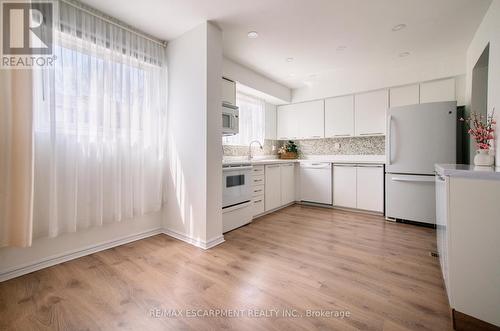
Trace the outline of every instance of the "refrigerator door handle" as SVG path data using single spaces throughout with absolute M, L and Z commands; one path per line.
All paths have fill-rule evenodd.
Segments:
M 391 179 L 392 181 L 401 182 L 435 182 L 435 178 L 430 176 L 427 178 L 428 177 L 424 178 L 420 177 L 420 178 L 399 177 L 392 177 Z
M 392 138 L 392 113 L 388 118 L 388 157 L 388 165 L 391 165 L 392 159 L 392 154 L 391 152 L 392 146 L 391 142 Z

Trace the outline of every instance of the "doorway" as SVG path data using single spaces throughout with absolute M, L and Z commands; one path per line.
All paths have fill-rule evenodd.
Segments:
M 488 77 L 489 55 L 489 43 L 479 58 L 473 69 L 472 76 L 471 108 L 468 112 L 475 112 L 486 118 L 487 114 L 488 100 Z M 469 145 L 469 161 L 471 163 L 476 153 L 476 147 L 474 141 L 468 135 Z

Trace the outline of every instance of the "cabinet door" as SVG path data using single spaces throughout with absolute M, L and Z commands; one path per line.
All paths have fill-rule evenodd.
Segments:
M 388 108 L 388 90 L 381 90 L 372 92 L 361 94 L 355 96 L 355 128 L 356 136 L 362 136 L 385 135 L 386 129 L 386 112 Z
M 276 114 L 277 110 L 275 105 L 273 105 L 266 103 L 265 108 L 265 139 L 272 140 L 276 140 L 277 138 L 277 124 L 276 119 L 277 115 Z
M 329 137 L 333 138 L 338 137 L 348 137 L 354 135 L 354 96 L 352 95 L 340 97 L 325 99 L 325 137 Z
M 284 106 L 279 106 L 277 113 L 277 135 L 278 140 L 295 139 L 299 138 L 299 112 L 296 105 L 286 105 Z
M 384 175 L 383 166 L 379 165 L 359 165 L 357 168 L 357 208 L 370 211 L 383 212 L 383 201 L 384 193 L 383 189 L 384 181 Z
M 304 139 L 315 139 L 324 138 L 324 100 L 316 100 L 318 101 L 305 102 L 297 104 L 297 110 L 299 114 L 298 128 L 299 130 L 299 138 Z
M 351 208 L 356 208 L 356 166 L 346 165 L 334 165 L 333 178 L 333 183 L 334 191 L 333 196 L 334 206 L 344 207 Z
M 435 188 L 436 192 L 436 231 L 437 245 L 442 273 L 448 295 L 450 295 L 449 291 L 450 287 L 448 273 L 448 240 L 447 242 L 449 228 L 447 230 L 448 218 L 448 189 L 449 177 L 444 177 L 440 175 L 436 175 L 435 180 L 436 184 Z
M 281 170 L 281 205 L 285 205 L 291 203 L 295 201 L 295 188 L 294 163 L 290 163 L 286 164 L 283 164 L 280 166 Z
M 420 84 L 420 103 L 425 103 L 447 101 L 456 101 L 455 82 L 455 78 L 440 80 L 436 81 L 428 82 Z
M 390 89 L 390 107 L 396 107 L 410 105 L 419 104 L 419 96 L 420 92 L 418 84 L 413 85 L 405 86 L 393 88 Z
M 222 102 L 229 103 L 229 104 L 236 105 L 236 86 L 235 82 L 232 81 L 225 78 L 222 78 Z
M 277 208 L 281 206 L 281 173 L 279 163 L 274 165 L 266 165 L 265 170 L 265 210 L 268 211 Z

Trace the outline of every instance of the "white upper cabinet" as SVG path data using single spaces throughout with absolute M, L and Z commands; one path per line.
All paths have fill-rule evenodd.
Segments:
M 353 94 L 348 96 L 330 98 L 325 100 L 325 137 L 345 137 L 354 136 L 354 98 Z
M 416 85 L 411 85 L 399 87 L 391 88 L 390 91 L 390 107 L 397 107 L 402 106 L 419 104 L 420 100 L 419 101 L 420 88 L 418 84 L 414 84 Z
M 298 104 L 299 106 L 299 125 L 298 123 L 299 131 L 299 138 L 304 139 L 313 139 L 324 138 L 324 100 L 315 100 L 317 101 L 306 102 Z
M 386 114 L 389 104 L 388 90 L 381 90 L 377 91 L 355 95 L 355 132 L 356 136 L 362 136 L 385 135 L 386 129 Z
M 452 78 L 450 79 L 440 80 L 436 81 L 428 82 L 420 84 L 420 103 L 425 103 L 447 101 L 456 101 L 455 80 L 456 79 Z
M 276 106 L 271 104 L 266 103 L 265 106 L 265 139 L 274 140 L 278 139 L 277 138 L 277 123 L 276 119 L 277 115 Z
M 315 101 L 278 106 L 277 115 L 277 137 L 279 140 L 290 139 L 309 139 L 324 138 L 324 100 L 317 100 Z
M 296 139 L 299 137 L 299 112 L 296 104 L 289 104 L 291 105 L 277 106 L 277 140 Z
M 236 84 L 235 82 L 230 80 L 223 77 L 222 80 L 222 102 L 224 103 L 228 103 L 234 105 L 236 105 Z

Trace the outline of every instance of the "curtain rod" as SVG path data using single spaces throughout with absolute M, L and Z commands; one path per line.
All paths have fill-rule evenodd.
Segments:
M 123 23 L 121 24 L 110 19 L 104 16 L 106 14 L 98 14 L 101 12 L 92 8 L 92 10 L 86 8 L 80 4 L 75 3 L 71 1 L 65 0 L 60 0 L 60 1 L 77 9 L 85 12 L 88 14 L 98 18 L 106 22 L 114 25 L 129 32 L 142 37 L 160 45 L 166 47 L 167 43 L 166 41 L 160 40 L 152 37 L 142 32 L 130 28 Z

